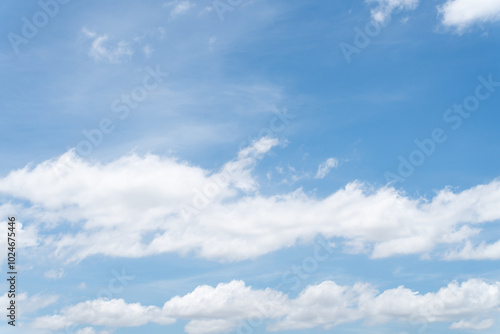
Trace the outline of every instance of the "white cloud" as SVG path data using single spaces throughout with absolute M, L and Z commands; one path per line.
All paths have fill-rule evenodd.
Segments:
M 264 138 L 239 151 L 236 159 L 228 162 L 217 171 L 206 170 L 172 158 L 149 154 L 143 157 L 132 154 L 106 164 L 93 163 L 80 159 L 71 151 L 56 159 L 14 171 L 0 180 L 0 193 L 32 204 L 16 210 L 31 223 L 29 227 L 35 231 L 42 227 L 47 233 L 40 246 L 62 260 L 77 261 L 95 254 L 126 257 L 140 257 L 168 252 L 187 253 L 213 260 L 236 261 L 252 258 L 294 245 L 298 241 L 311 241 L 320 233 L 326 238 L 343 238 L 346 252 L 365 252 L 376 258 L 410 254 L 430 254 L 438 244 L 445 250 L 455 249 L 466 241 L 480 237 L 482 224 L 500 220 L 500 179 L 456 193 L 446 188 L 438 192 L 434 198 L 410 198 L 391 187 L 371 188 L 361 182 L 353 182 L 324 198 L 309 195 L 300 189 L 289 193 L 264 196 L 259 194 L 259 184 L 252 174 L 253 169 L 264 154 L 279 143 L 274 139 Z M 50 229 L 62 224 L 72 224 L 73 233 L 51 234 Z M 489 257 L 499 256 L 500 248 L 488 250 Z
M 462 320 L 458 322 L 453 323 L 450 327 L 452 329 L 457 329 L 466 330 L 470 329 L 475 330 L 483 330 L 491 328 L 494 324 L 496 322 L 492 319 L 486 319 L 484 320 L 478 320 L 468 321 Z
M 387 290 L 381 293 L 370 284 L 358 283 L 351 286 L 342 286 L 332 281 L 327 281 L 307 287 L 294 300 L 281 292 L 270 289 L 253 289 L 240 280 L 220 284 L 214 287 L 204 285 L 183 296 L 176 296 L 167 301 L 161 309 L 155 306 L 143 306 L 139 304 L 128 304 L 121 300 L 101 300 L 89 301 L 65 308 L 60 315 L 40 317 L 33 322 L 33 327 L 57 330 L 65 326 L 86 324 L 119 327 L 139 326 L 149 323 L 170 324 L 179 319 L 188 321 L 184 331 L 191 334 L 220 333 L 250 326 L 254 323 L 267 323 L 267 328 L 271 331 L 305 329 L 317 327 L 331 328 L 343 323 L 351 323 L 363 319 L 367 325 L 372 326 L 393 321 L 410 322 L 416 319 L 429 323 L 452 323 L 450 329 L 486 329 L 493 325 L 493 318 L 498 316 L 500 304 L 500 281 L 489 284 L 480 280 L 472 279 L 460 284 L 453 282 L 434 293 L 421 294 L 403 287 Z
M 459 33 L 472 26 L 478 24 L 500 21 L 500 1 L 496 0 L 449 0 L 445 3 L 437 8 L 442 17 L 441 19 L 443 25 L 451 28 L 455 28 Z
M 60 269 L 52 269 L 44 273 L 44 277 L 48 279 L 57 279 L 62 278 L 64 274 L 64 269 L 62 268 L 58 268 Z
M 259 316 L 264 312 L 266 317 L 274 318 L 279 316 L 284 315 L 287 298 L 284 294 L 270 289 L 260 290 L 254 290 L 241 281 L 233 281 L 227 284 L 220 284 L 214 288 L 210 286 L 199 286 L 192 292 L 181 297 L 177 296 L 165 303 L 163 307 L 163 312 L 171 317 L 190 320 L 186 328 L 187 333 L 217 333 L 229 331 L 238 327 L 245 318 Z
M 465 246 L 459 250 L 449 251 L 446 257 L 449 260 L 486 260 L 484 259 L 493 260 L 500 260 L 500 241 L 491 244 L 487 244 L 483 242 L 479 245 L 475 247 L 470 241 L 466 241 Z
M 18 311 L 21 314 L 32 313 L 36 311 L 52 305 L 58 301 L 59 296 L 55 295 L 37 294 L 30 296 L 24 292 L 22 293 L 16 294 L 16 302 L 19 304 Z M 0 307 L 5 310 L 9 304 L 11 299 L 9 298 L 7 293 L 3 294 L 5 295 L 0 296 Z
M 347 323 L 357 321 L 363 317 L 363 313 L 360 306 L 361 300 L 371 297 L 375 292 L 371 287 L 365 284 L 356 284 L 353 286 L 341 286 L 334 282 L 330 281 L 325 281 L 318 285 L 309 286 L 302 291 L 296 299 L 287 301 L 286 315 L 276 323 L 272 324 L 270 328 L 274 331 L 279 330 L 306 329 L 321 326 L 326 328 L 330 328 L 343 323 Z
M 315 176 L 316 179 L 323 179 L 329 173 L 331 169 L 337 167 L 338 165 L 338 160 L 334 158 L 328 158 L 327 160 L 319 165 L 317 172 Z
M 182 216 L 184 202 L 194 206 L 202 192 L 204 201 L 213 195 L 211 199 L 214 203 L 242 192 L 254 192 L 258 185 L 251 174 L 251 170 L 262 156 L 274 146 L 278 144 L 278 140 L 265 138 L 240 151 L 236 159 L 225 164 L 219 172 L 213 173 L 174 159 L 148 155 L 143 158 L 133 155 L 126 156 L 108 165 L 102 166 L 93 166 L 78 158 L 74 152 L 69 152 L 56 160 L 45 162 L 31 170 L 27 168 L 12 173 L 0 182 L 7 186 L 9 182 L 19 183 L 20 188 L 15 190 L 14 198 L 28 196 L 35 206 L 27 210 L 26 214 L 35 216 L 50 227 L 54 227 L 63 222 L 76 223 L 82 219 L 86 222 L 80 226 L 82 232 L 74 235 L 66 235 L 61 238 L 51 237 L 44 238 L 45 242 L 56 246 L 56 254 L 66 250 L 77 251 L 76 259 L 81 259 L 89 255 L 98 253 L 97 249 L 90 245 L 96 242 L 103 242 L 104 254 L 133 257 L 171 251 L 183 251 L 195 250 L 201 243 L 204 247 L 211 248 L 201 225 L 199 230 L 192 222 L 186 222 Z M 30 179 L 43 176 L 48 176 L 46 180 L 38 184 L 42 187 L 51 186 L 49 191 L 54 198 L 47 198 L 46 190 L 40 189 L 36 190 L 22 180 L 26 177 Z M 143 245 L 140 239 L 149 233 L 158 234 L 149 246 Z M 172 249 L 165 249 L 162 239 L 172 237 L 178 239 L 171 244 Z M 187 239 L 183 240 L 174 235 L 187 233 Z M 99 236 L 95 233 L 100 230 L 110 234 Z M 39 204 L 45 209 L 37 210 Z M 92 241 L 95 237 L 100 240 Z M 31 194 L 24 194 L 25 190 Z
M 183 1 L 172 1 L 164 4 L 165 7 L 173 7 L 170 12 L 170 17 L 174 18 L 184 14 L 188 12 L 191 8 L 195 6 L 195 4 L 191 3 L 192 2 L 185 0 L 181 0 Z
M 368 3 L 373 3 L 373 2 L 377 3 L 377 6 L 371 10 L 371 14 L 374 21 L 378 22 L 383 23 L 389 20 L 393 12 L 399 10 L 403 11 L 404 10 L 412 10 L 416 8 L 419 4 L 419 0 L 367 0 Z
M 434 293 L 429 293 L 422 295 L 403 287 L 400 287 L 386 291 L 364 305 L 369 316 L 369 322 L 374 323 L 382 323 L 391 319 L 406 321 L 411 317 L 424 320 L 428 322 L 455 322 L 461 320 L 466 320 L 497 315 L 500 304 L 500 282 L 489 284 L 483 281 L 475 279 L 471 279 L 461 284 L 454 282 Z
M 63 309 L 60 314 L 56 315 L 40 317 L 34 320 L 32 326 L 36 328 L 41 328 L 55 330 L 59 330 L 74 324 L 87 324 L 97 326 L 120 327 L 130 327 L 143 325 L 149 323 L 154 323 L 163 325 L 172 323 L 176 320 L 164 316 L 160 308 L 153 306 L 144 306 L 138 303 L 129 304 L 120 299 L 113 299 L 111 300 L 101 299 L 90 301 L 86 301 Z
M 0 204 L 0 215 L 4 220 L 0 221 L 0 235 L 6 236 L 8 231 L 7 217 L 15 217 L 16 219 L 15 229 L 16 235 L 16 247 L 25 249 L 38 246 L 40 240 L 38 236 L 38 232 L 36 226 L 27 226 L 18 219 L 23 219 L 22 215 L 17 215 L 25 209 L 18 204 L 6 203 L 4 204 Z M 7 238 L 0 238 L 0 249 L 7 249 Z M 7 259 L 7 252 L 0 252 L 0 265 Z M 17 265 L 17 270 L 23 269 L 24 271 L 31 270 L 30 266 L 25 266 Z
M 109 39 L 108 35 L 98 35 L 94 32 L 90 31 L 84 27 L 82 31 L 88 38 L 92 39 L 91 47 L 89 51 L 89 55 L 96 61 L 102 61 L 110 63 L 119 63 L 124 60 L 132 56 L 133 52 L 128 43 L 124 41 L 120 41 L 113 47 L 109 47 L 107 43 Z
M 151 57 L 151 56 L 154 51 L 152 47 L 149 44 L 143 47 L 143 51 L 146 57 L 147 58 Z
M 91 327 L 86 327 L 84 328 L 83 328 L 77 331 L 76 334 L 96 334 L 96 331 Z

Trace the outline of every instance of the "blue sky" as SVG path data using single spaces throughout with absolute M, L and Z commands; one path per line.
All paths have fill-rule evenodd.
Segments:
M 121 333 L 417 333 L 498 333 L 500 302 L 500 228 L 499 133 L 500 71 L 498 67 L 500 32 L 500 0 L 265 1 L 261 0 L 85 1 L 42 0 L 1 2 L 0 65 L 2 87 L 0 191 L 1 233 L 6 234 L 7 217 L 15 215 L 18 223 L 18 318 L 15 330 L 3 321 L 1 332 L 98 334 Z M 0 303 L 8 303 L 6 280 L 0 283 Z M 1 251 L 1 272 L 7 276 L 6 251 Z M 2 236 L 1 249 L 8 248 Z

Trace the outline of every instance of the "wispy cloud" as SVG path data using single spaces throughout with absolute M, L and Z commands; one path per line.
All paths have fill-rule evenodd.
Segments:
M 317 172 L 315 176 L 316 179 L 322 179 L 327 176 L 331 169 L 337 167 L 338 165 L 338 160 L 334 158 L 328 158 L 327 160 L 319 165 Z
M 44 277 L 50 279 L 58 279 L 62 278 L 64 274 L 64 269 L 62 268 L 58 268 L 60 269 L 53 269 L 48 271 L 44 273 Z
M 85 28 L 83 28 L 82 31 L 88 38 L 92 40 L 91 46 L 89 52 L 89 54 L 94 60 L 99 61 L 107 62 L 112 64 L 119 63 L 131 57 L 133 53 L 132 49 L 126 41 L 120 41 L 113 46 L 109 46 L 110 43 L 108 43 L 109 39 L 108 35 L 99 35 L 96 33 Z
M 368 3 L 376 3 L 376 7 L 371 10 L 371 14 L 374 21 L 382 23 L 386 22 L 392 15 L 394 11 L 402 10 L 400 11 L 408 10 L 412 10 L 416 8 L 419 4 L 419 0 L 367 0 Z

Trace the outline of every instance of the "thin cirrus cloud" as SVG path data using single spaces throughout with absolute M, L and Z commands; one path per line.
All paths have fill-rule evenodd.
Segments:
M 41 317 L 34 320 L 32 326 L 36 328 L 41 328 L 57 330 L 77 324 L 88 324 L 96 326 L 119 327 L 132 327 L 144 325 L 150 323 L 155 323 L 164 325 L 174 323 L 175 319 L 165 316 L 162 312 L 160 308 L 153 306 L 144 306 L 139 303 L 128 304 L 122 299 L 113 299 L 111 300 L 101 299 L 90 301 L 86 301 L 64 309 L 61 315 L 57 315 Z
M 441 16 L 442 24 L 447 27 L 455 29 L 457 32 L 461 33 L 465 30 L 475 25 L 480 24 L 495 22 L 500 20 L 500 1 L 496 0 L 449 0 L 437 8 Z
M 265 137 L 240 150 L 236 158 L 226 163 L 218 170 L 207 170 L 173 158 L 149 154 L 142 157 L 132 154 L 106 164 L 93 163 L 79 158 L 71 151 L 58 158 L 13 171 L 0 180 L 0 192 L 18 206 L 20 199 L 28 203 L 19 208 L 26 220 L 26 229 L 35 232 L 43 228 L 47 235 L 42 238 L 32 237 L 31 247 L 44 249 L 67 261 L 79 261 L 95 254 L 124 257 L 141 257 L 164 253 L 190 254 L 207 259 L 219 261 L 239 261 L 253 258 L 295 245 L 299 241 L 311 242 L 319 233 L 327 238 L 339 238 L 344 252 L 369 254 L 373 259 L 399 255 L 418 254 L 452 258 L 451 251 L 473 254 L 478 258 L 500 258 L 500 250 L 495 245 L 463 246 L 481 239 L 481 229 L 500 220 L 500 179 L 459 192 L 454 192 L 447 188 L 438 191 L 433 198 L 411 198 L 392 187 L 386 186 L 377 189 L 357 181 L 353 182 L 323 198 L 308 194 L 300 188 L 289 193 L 264 196 L 259 193 L 259 183 L 253 172 L 258 162 L 272 149 L 279 145 L 279 140 Z M 59 233 L 57 226 L 71 225 L 72 232 Z M 490 252 L 480 252 L 484 247 L 491 247 Z
M 294 300 L 286 294 L 269 288 L 263 289 L 254 289 L 241 281 L 233 281 L 219 284 L 215 287 L 205 285 L 199 286 L 186 295 L 173 297 L 164 304 L 162 308 L 155 306 L 144 306 L 138 303 L 128 304 L 122 299 L 100 299 L 79 303 L 62 309 L 59 314 L 38 317 L 31 323 L 32 327 L 53 330 L 58 330 L 75 325 L 118 327 L 140 326 L 149 323 L 168 325 L 180 320 L 188 321 L 184 331 L 190 334 L 203 334 L 233 331 L 239 328 L 243 332 L 249 332 L 253 323 L 267 323 L 267 331 L 274 331 L 322 327 L 328 329 L 342 324 L 363 321 L 367 327 L 382 324 L 392 321 L 428 323 L 449 323 L 450 329 L 486 329 L 491 327 L 498 316 L 500 303 L 500 282 L 489 283 L 474 278 L 461 283 L 452 282 L 438 291 L 422 294 L 402 286 L 380 292 L 370 284 L 358 283 L 343 286 L 331 281 L 325 281 L 319 284 L 306 287 Z

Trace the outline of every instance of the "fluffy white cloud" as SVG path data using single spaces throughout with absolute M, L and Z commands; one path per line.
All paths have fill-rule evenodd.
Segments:
M 233 281 L 227 284 L 220 284 L 216 287 L 204 286 L 197 287 L 193 292 L 189 293 L 182 297 L 178 296 L 173 298 L 164 304 L 163 311 L 166 315 L 176 318 L 191 320 L 186 327 L 187 333 L 218 333 L 232 330 L 240 326 L 245 319 L 256 317 L 276 318 L 285 314 L 287 306 L 287 299 L 286 295 L 268 288 L 264 290 L 254 290 L 241 281 Z
M 376 292 L 373 288 L 365 284 L 356 284 L 353 286 L 341 286 L 334 282 L 330 281 L 326 281 L 318 285 L 309 286 L 302 291 L 296 299 L 287 301 L 286 315 L 277 322 L 271 325 L 270 329 L 275 331 L 280 330 L 305 329 L 321 326 L 326 328 L 330 328 L 343 323 L 353 322 L 363 318 L 364 314 L 360 303 L 367 298 L 372 298 Z
M 493 22 L 500 20 L 500 1 L 496 0 L 449 0 L 441 6 L 437 8 L 442 17 L 442 24 L 448 27 L 454 28 L 459 32 L 463 32 L 463 30 L 471 26 L 484 23 Z
M 338 165 L 338 160 L 334 158 L 329 158 L 324 162 L 319 165 L 315 178 L 319 179 L 323 179 L 329 173 L 331 169 L 337 167 Z
M 153 323 L 165 325 L 173 323 L 176 320 L 166 316 L 162 313 L 160 308 L 153 306 L 144 306 L 138 303 L 129 304 L 121 299 L 113 299 L 111 300 L 101 299 L 83 302 L 63 309 L 60 314 L 56 315 L 40 317 L 34 320 L 32 326 L 36 328 L 44 328 L 54 330 L 59 330 L 77 324 L 88 324 L 96 326 L 121 327 L 130 327 L 143 325 L 149 323 Z
M 77 261 L 94 254 L 127 257 L 139 257 L 168 252 L 191 253 L 208 259 L 234 261 L 252 258 L 290 246 L 299 241 L 311 241 L 318 233 L 327 238 L 343 238 L 346 252 L 367 252 L 377 258 L 408 254 L 430 254 L 438 244 L 453 249 L 480 233 L 482 224 L 500 220 L 500 181 L 496 180 L 456 193 L 447 188 L 439 191 L 434 198 L 411 198 L 391 187 L 371 188 L 359 182 L 354 182 L 324 198 L 311 197 L 300 189 L 290 193 L 268 196 L 260 196 L 258 183 L 251 173 L 258 160 L 278 143 L 277 139 L 263 138 L 240 151 L 236 159 L 228 162 L 218 171 L 206 170 L 169 157 L 128 155 L 106 164 L 90 163 L 69 152 L 59 158 L 14 171 L 0 180 L 0 193 L 32 203 L 28 207 L 16 209 L 31 223 L 29 227 L 34 231 L 43 227 L 45 234 L 41 246 L 63 259 Z M 71 224 L 73 232 L 50 233 L 50 229 L 62 224 Z M 488 250 L 488 257 L 499 256 L 500 249 Z
M 370 318 L 370 322 L 377 323 L 395 319 L 405 321 L 411 317 L 429 322 L 451 322 L 462 318 L 475 320 L 478 316 L 484 318 L 498 314 L 500 303 L 500 282 L 489 284 L 483 281 L 474 279 L 461 283 L 453 282 L 441 289 L 436 293 L 429 293 L 421 295 L 403 287 L 400 287 L 386 291 L 364 305 Z
M 313 328 L 318 327 L 330 328 L 340 324 L 364 320 L 366 324 L 371 326 L 395 320 L 405 322 L 416 321 L 430 323 L 440 322 L 451 323 L 450 329 L 486 329 L 494 324 L 493 318 L 498 316 L 500 304 L 500 281 L 489 284 L 480 280 L 472 279 L 461 284 L 454 282 L 434 293 L 421 294 L 403 287 L 387 290 L 381 293 L 369 284 L 358 283 L 351 286 L 342 286 L 332 281 L 326 281 L 306 288 L 294 299 L 290 299 L 286 294 L 270 289 L 253 289 L 241 281 L 234 281 L 214 287 L 200 286 L 187 295 L 174 297 L 165 303 L 162 309 L 155 306 L 142 306 L 138 304 L 128 304 L 121 300 L 98 300 L 78 304 L 65 309 L 58 315 L 38 318 L 32 323 L 33 327 L 57 330 L 65 326 L 90 324 L 117 327 L 139 326 L 151 322 L 165 324 L 173 323 L 177 318 L 189 321 L 184 330 L 191 334 L 219 333 L 238 329 L 242 332 L 248 332 L 248 327 L 257 326 L 267 323 L 267 328 L 272 331 Z
M 373 3 L 374 1 L 377 5 L 371 12 L 372 17 L 376 22 L 380 22 L 382 23 L 387 21 L 392 15 L 393 11 L 400 10 L 412 10 L 416 8 L 419 4 L 419 0 L 367 0 L 368 3 Z

